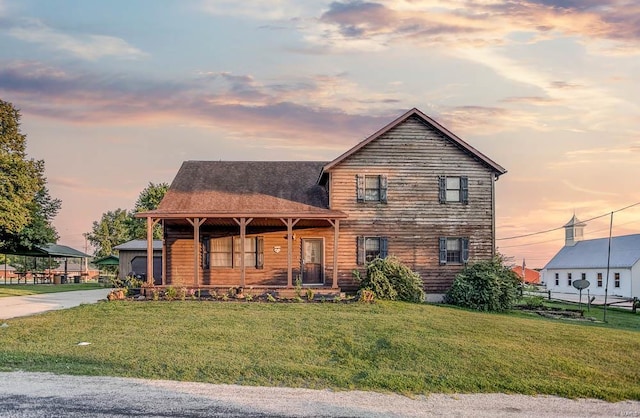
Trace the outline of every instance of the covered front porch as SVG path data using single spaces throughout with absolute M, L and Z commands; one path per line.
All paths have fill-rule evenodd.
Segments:
M 147 229 L 147 271 L 153 271 L 152 233 L 154 226 L 160 224 L 163 231 L 161 286 L 176 286 L 203 289 L 227 289 L 232 288 L 279 289 L 283 295 L 297 286 L 311 286 L 318 292 L 336 293 L 340 291 L 338 283 L 338 265 L 340 220 L 346 218 L 346 214 L 336 211 L 325 210 L 321 213 L 248 213 L 234 214 L 226 213 L 158 214 L 146 213 Z M 152 279 L 148 273 L 149 286 Z

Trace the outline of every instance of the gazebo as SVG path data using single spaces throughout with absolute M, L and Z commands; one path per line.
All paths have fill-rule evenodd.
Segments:
M 106 267 L 114 268 L 117 269 L 120 261 L 118 256 L 114 255 L 111 255 L 94 260 L 93 263 L 95 265 L 100 269 L 104 269 Z M 105 280 L 99 274 L 99 281 Z
M 29 257 L 45 258 L 45 257 L 49 259 L 49 276 L 51 271 L 51 258 L 54 257 L 67 259 L 70 258 L 89 258 L 92 256 L 67 246 L 55 244 L 52 243 L 40 246 L 35 246 L 32 248 L 27 248 L 25 247 L 3 252 L 6 255 L 15 255 Z M 18 272 L 18 280 L 20 280 L 20 274 L 24 275 L 26 284 L 26 272 Z M 39 273 L 34 272 L 33 279 L 35 284 L 38 278 L 37 275 Z M 44 272 L 39 275 L 42 280 L 46 279 L 47 275 Z M 6 283 L 6 273 L 5 275 L 5 285 Z M 67 273 L 65 269 L 65 277 Z

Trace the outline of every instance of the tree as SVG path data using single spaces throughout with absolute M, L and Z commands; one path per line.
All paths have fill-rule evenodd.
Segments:
M 130 238 L 129 232 L 130 214 L 125 210 L 120 208 L 113 211 L 109 211 L 103 214 L 100 221 L 94 221 L 92 231 L 86 234 L 86 237 L 95 249 L 94 254 L 97 257 L 104 257 L 114 253 L 113 247 L 129 240 Z
M 46 179 L 44 175 L 44 161 L 40 160 L 28 159 L 26 153 L 26 136 L 20 132 L 20 112 L 10 103 L 0 100 L 0 250 L 9 251 L 20 246 L 28 248 L 57 241 L 58 235 L 51 222 L 61 207 L 61 201 L 51 197 L 46 186 Z
M 169 187 L 167 183 L 163 183 L 155 184 L 150 182 L 148 186 L 141 192 L 135 204 L 135 208 L 131 211 L 120 209 L 113 211 L 109 211 L 103 214 L 100 221 L 94 221 L 92 231 L 85 235 L 95 249 L 94 255 L 100 257 L 107 256 L 114 253 L 113 247 L 133 239 L 147 239 L 145 219 L 138 219 L 133 216 L 137 213 L 156 209 Z M 162 239 L 162 229 L 158 224 L 153 233 L 154 239 Z
M 153 210 L 157 208 L 170 186 L 166 183 L 153 184 L 151 181 L 148 186 L 141 192 L 135 204 L 134 210 L 131 212 L 130 235 L 131 239 L 147 239 L 145 219 L 141 219 L 133 217 L 137 213 Z M 162 239 L 162 230 L 160 225 L 156 225 L 153 232 L 153 239 Z

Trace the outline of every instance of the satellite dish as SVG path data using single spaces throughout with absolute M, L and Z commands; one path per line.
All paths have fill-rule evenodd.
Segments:
M 572 283 L 572 284 L 576 289 L 580 290 L 588 288 L 590 286 L 590 282 L 587 280 L 577 280 Z

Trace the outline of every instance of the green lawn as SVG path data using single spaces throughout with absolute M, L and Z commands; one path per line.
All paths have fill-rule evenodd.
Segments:
M 591 306 L 589 310 L 587 310 L 587 306 L 584 302 L 580 307 L 578 304 L 565 304 L 557 302 L 549 302 L 547 306 L 556 307 L 565 307 L 573 309 L 583 309 L 585 317 L 593 318 L 597 320 L 593 325 L 598 326 L 604 326 L 631 330 L 640 331 L 640 315 L 636 314 L 631 314 L 629 309 L 618 308 L 613 306 L 608 307 L 606 314 L 607 323 L 603 324 L 600 322 L 604 320 L 604 309 L 600 306 Z
M 235 303 L 178 301 L 174 302 L 117 302 L 103 303 L 7 321 L 8 327 L 0 328 L 0 370 L 50 371 L 56 373 L 123 376 L 233 384 L 388 391 L 406 394 L 498 392 L 596 398 L 609 400 L 640 399 L 640 332 L 594 327 L 506 314 L 487 314 L 440 306 L 385 302 L 373 304 L 297 304 Z M 77 346 L 80 341 L 91 342 L 86 346 Z
M 12 296 L 23 296 L 36 294 L 49 293 L 63 292 L 79 290 L 88 290 L 102 288 L 103 286 L 97 283 L 81 283 L 77 284 L 64 284 L 60 285 L 44 284 L 20 284 L 6 285 L 0 284 L 0 298 Z

